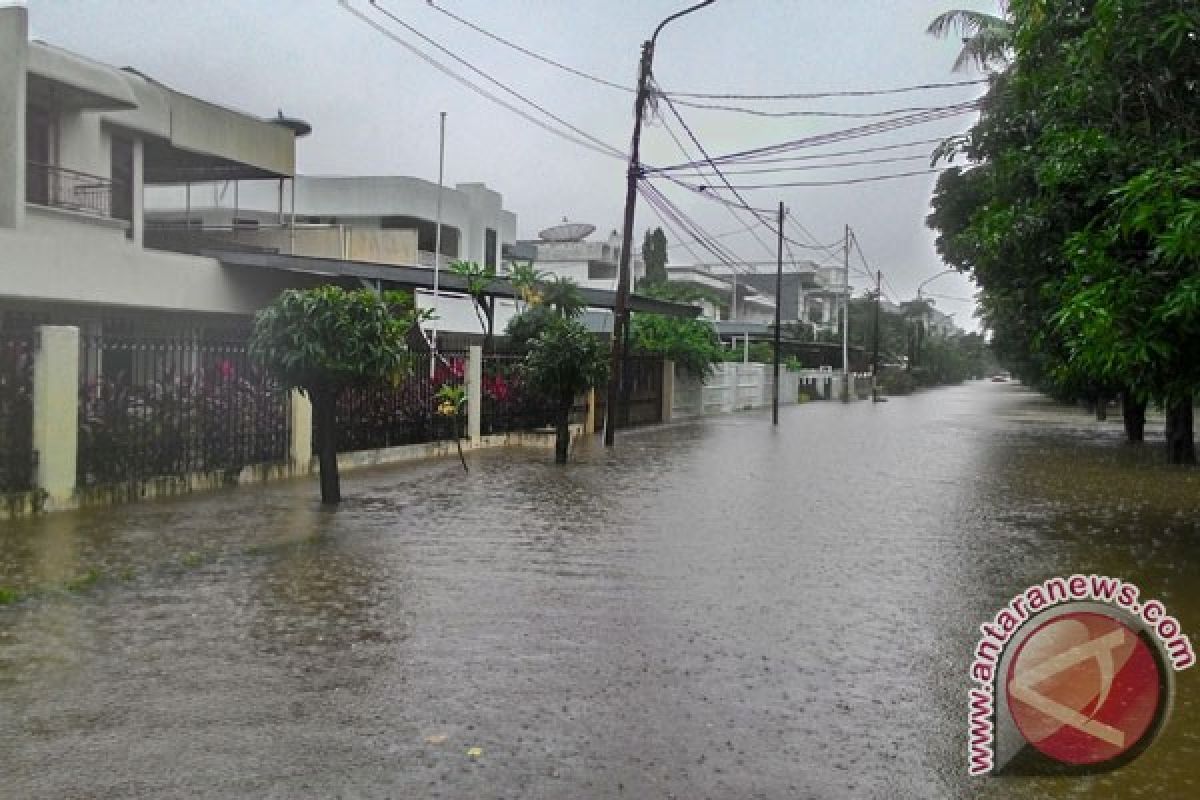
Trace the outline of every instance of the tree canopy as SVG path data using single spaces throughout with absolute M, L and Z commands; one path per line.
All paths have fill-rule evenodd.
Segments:
M 341 499 L 336 457 L 336 397 L 346 387 L 397 377 L 403 372 L 406 336 L 422 315 L 414 310 L 410 295 L 390 291 L 381 296 L 367 289 L 349 291 L 333 285 L 315 288 L 283 291 L 271 305 L 256 314 L 250 345 L 252 354 L 286 386 L 307 393 L 316 414 L 322 501 L 337 504 Z
M 1168 408 L 1170 460 L 1192 462 L 1191 402 L 1200 384 L 1200 108 L 1195 91 L 1200 82 L 1200 7 L 1187 0 L 1097 0 L 1057 3 L 1040 0 L 1011 0 L 1013 56 L 1010 68 L 993 78 L 978 125 L 941 156 L 966 155 L 969 166 L 949 170 L 940 177 L 928 223 L 939 232 L 937 246 L 945 261 L 970 272 L 982 289 L 981 308 L 1000 352 L 1019 361 L 1021 369 L 1065 392 L 1120 391 L 1135 398 L 1159 400 Z

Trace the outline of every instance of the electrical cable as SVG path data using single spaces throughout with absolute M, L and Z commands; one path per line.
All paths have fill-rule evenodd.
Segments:
M 402 25 L 432 45 L 504 90 L 577 134 L 578 138 L 550 125 L 456 73 L 356 8 L 350 5 L 348 0 L 338 0 L 341 7 L 380 33 L 411 52 L 439 71 L 489 100 L 509 110 L 550 133 L 609 157 L 625 160 L 627 156 L 618 149 L 569 123 L 513 89 L 493 78 L 401 21 Z M 372 6 L 394 19 L 399 19 L 377 5 L 371 0 Z

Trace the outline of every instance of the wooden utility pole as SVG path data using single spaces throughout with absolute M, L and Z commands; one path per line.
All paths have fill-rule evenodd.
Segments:
M 873 334 L 872 382 L 872 399 L 877 402 L 879 398 L 878 382 L 879 362 L 880 327 L 880 315 L 882 274 L 881 270 L 877 270 L 877 281 L 875 291 L 875 300 Z
M 843 370 L 843 393 L 842 398 L 843 402 L 850 402 L 850 367 L 848 359 L 848 332 L 850 312 L 849 259 L 851 230 L 848 223 L 845 227 L 844 238 L 843 302 L 842 340 Z
M 773 425 L 777 426 L 779 422 L 779 404 L 781 321 L 783 258 L 783 235 L 785 208 L 781 200 L 778 211 L 778 235 L 776 284 L 775 301 L 773 379 L 772 406 L 773 414 Z
M 617 291 L 613 312 L 614 319 L 605 421 L 604 444 L 609 447 L 614 446 L 617 414 L 623 370 L 625 333 L 629 323 L 628 298 L 630 287 L 630 265 L 637 185 L 642 175 L 640 160 L 640 142 L 643 116 L 650 91 L 651 72 L 656 38 L 666 24 L 677 18 L 711 4 L 716 0 L 706 0 L 666 18 L 660 23 L 642 49 L 634 108 L 635 117 L 627 175 L 627 183 Z

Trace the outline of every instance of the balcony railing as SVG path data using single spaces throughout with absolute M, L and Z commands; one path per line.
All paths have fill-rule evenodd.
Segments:
M 105 217 L 113 217 L 113 196 L 114 182 L 105 178 L 53 165 L 27 161 L 26 186 L 26 201 L 32 203 Z

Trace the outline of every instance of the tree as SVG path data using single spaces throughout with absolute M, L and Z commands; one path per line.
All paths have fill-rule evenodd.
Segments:
M 956 9 L 942 13 L 932 20 L 926 31 L 930 35 L 943 39 L 952 33 L 962 37 L 963 46 L 952 67 L 953 71 L 961 71 L 971 64 L 982 70 L 987 70 L 991 65 L 1005 66 L 1011 48 L 1013 33 L 1013 25 L 1004 18 L 970 10 Z
M 341 499 L 337 460 L 337 397 L 344 388 L 401 376 L 406 334 L 424 315 L 414 310 L 410 295 L 388 291 L 382 297 L 367 289 L 350 291 L 334 286 L 325 286 L 312 289 L 284 291 L 271 305 L 256 314 L 250 349 L 259 361 L 287 387 L 302 390 L 312 402 L 317 424 L 317 443 L 322 503 L 337 504 Z
M 586 305 L 575 281 L 569 277 L 556 275 L 540 284 L 540 303 L 554 309 L 561 318 L 573 318 L 579 315 L 584 309 Z
M 645 235 L 643 244 L 642 255 L 646 270 L 643 282 L 645 286 L 665 285 L 668 280 L 666 265 L 668 256 L 666 235 L 659 226 L 652 231 L 648 230 Z
M 699 319 L 639 312 L 632 315 L 630 337 L 634 348 L 640 352 L 657 355 L 670 360 L 686 374 L 702 381 L 711 371 L 714 365 L 723 360 L 725 352 L 711 322 Z M 711 297 L 703 292 L 686 287 L 664 283 L 641 287 L 638 292 L 645 296 L 680 303 L 693 303 Z
M 993 79 L 979 122 L 958 148 L 977 166 L 941 175 L 929 224 L 939 229 L 938 248 L 948 262 L 971 271 L 981 288 L 984 318 L 995 331 L 996 349 L 1025 355 L 1028 368 L 1063 392 L 1096 396 L 1119 391 L 1132 402 L 1135 421 L 1138 403 L 1157 399 L 1168 411 L 1168 459 L 1174 462 L 1193 462 L 1191 401 L 1200 385 L 1200 313 L 1198 203 L 1200 199 L 1200 110 L 1194 100 L 1200 69 L 1194 42 L 1200 30 L 1200 8 L 1182 0 L 1111 0 L 1054 4 L 1036 0 L 1011 0 L 1013 63 L 1007 72 Z
M 466 290 L 472 301 L 472 305 L 484 333 L 484 349 L 491 349 L 494 321 L 494 296 L 488 294 L 488 289 L 496 277 L 496 268 L 491 265 L 482 268 L 477 262 L 459 260 L 452 262 L 449 266 L 451 272 L 463 278 L 466 284 Z
M 531 345 L 523 363 L 531 385 L 554 400 L 556 408 L 556 435 L 555 462 L 562 464 L 567 463 L 570 439 L 569 416 L 576 395 L 602 384 L 607 379 L 607 357 L 599 341 L 578 321 L 562 317 L 551 317 L 545 327 Z

